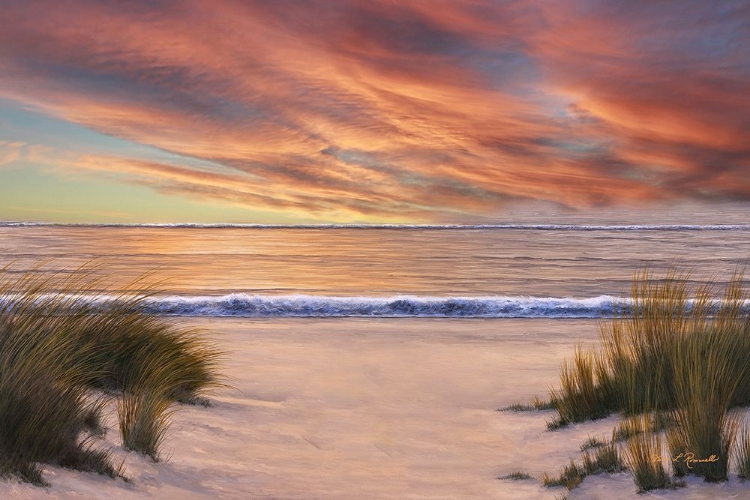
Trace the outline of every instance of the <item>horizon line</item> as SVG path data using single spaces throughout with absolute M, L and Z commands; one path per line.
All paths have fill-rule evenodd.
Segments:
M 368 224 L 358 223 L 338 224 L 334 223 L 308 224 L 270 224 L 248 223 L 196 223 L 192 222 L 170 223 L 120 223 L 112 222 L 90 223 L 42 222 L 18 221 L 0 221 L 0 227 L 25 227 L 122 228 L 199 229 L 408 229 L 431 230 L 558 230 L 621 231 L 652 230 L 750 230 L 750 224 L 576 224 L 515 223 L 493 224 Z

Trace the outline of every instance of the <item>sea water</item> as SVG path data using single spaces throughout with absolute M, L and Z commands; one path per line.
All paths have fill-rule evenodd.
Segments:
M 750 261 L 750 225 L 546 225 L 454 226 L 324 226 L 148 225 L 59 225 L 0 223 L 0 265 L 17 274 L 33 269 L 45 274 L 67 274 L 83 266 L 99 279 L 103 291 L 121 290 L 144 275 L 159 291 L 148 303 L 152 312 L 182 316 L 295 317 L 443 317 L 594 318 L 611 316 L 627 297 L 634 274 L 648 269 L 657 278 L 673 267 L 697 280 L 711 280 L 719 289 Z

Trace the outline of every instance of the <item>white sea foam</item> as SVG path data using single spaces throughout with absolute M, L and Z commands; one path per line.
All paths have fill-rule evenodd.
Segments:
M 595 318 L 612 316 L 620 306 L 627 305 L 627 300 L 611 296 L 602 296 L 591 298 L 519 297 L 430 297 L 400 296 L 384 298 L 366 297 L 334 297 L 303 295 L 277 296 L 264 296 L 236 293 L 222 296 L 173 296 L 149 299 L 146 306 L 149 312 L 160 314 L 187 316 L 284 317 L 416 317 L 507 318 Z
M 425 296 L 355 297 L 304 295 L 256 295 L 241 293 L 233 293 L 219 296 L 197 296 L 183 295 L 140 297 L 138 303 L 149 313 L 159 315 L 196 317 L 238 317 L 257 318 L 280 317 L 391 317 L 454 318 L 607 318 L 628 311 L 632 304 L 631 299 L 607 295 L 588 298 L 509 296 L 475 297 L 433 297 Z M 106 308 L 118 302 L 121 297 L 109 295 L 72 295 L 44 294 L 35 299 L 41 304 L 48 300 L 64 299 L 68 306 L 90 306 Z M 0 296 L 0 306 L 12 308 L 15 295 Z M 744 302 L 744 309 L 750 310 L 750 299 Z

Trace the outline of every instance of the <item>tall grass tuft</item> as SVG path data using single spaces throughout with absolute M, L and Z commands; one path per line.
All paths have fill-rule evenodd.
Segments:
M 144 390 L 133 393 L 125 393 L 117 400 L 117 409 L 119 421 L 119 426 L 125 449 L 139 452 L 151 457 L 155 461 L 159 460 L 158 451 L 163 441 L 168 428 L 171 415 L 170 401 L 156 391 Z
M 561 374 L 561 390 L 551 392 L 551 400 L 554 404 L 559 414 L 561 422 L 578 422 L 588 419 L 604 418 L 611 412 L 611 406 L 601 384 L 597 383 L 596 368 L 599 363 L 596 354 L 578 347 L 572 362 L 565 360 Z
M 549 487 L 565 486 L 568 490 L 572 490 L 580 484 L 586 476 L 584 468 L 578 465 L 572 460 L 571 460 L 569 465 L 565 466 L 558 477 L 552 477 L 545 473 L 542 478 L 542 482 L 544 486 Z
M 603 443 L 599 444 L 596 452 L 592 454 L 589 448 L 585 450 L 582 456 L 582 464 L 578 465 L 575 461 L 571 460 L 569 465 L 564 468 L 557 477 L 552 477 L 545 473 L 542 478 L 542 482 L 546 487 L 564 486 L 569 490 L 576 488 L 588 475 L 592 475 L 604 472 L 609 473 L 621 472 L 627 470 L 627 466 L 621 457 L 617 445 L 614 440 L 607 443 Z
M 39 463 L 47 463 L 119 476 L 119 468 L 113 467 L 108 451 L 96 449 L 92 441 L 103 433 L 100 416 L 104 399 L 122 394 L 123 415 L 129 415 L 126 427 L 131 435 L 143 435 L 151 418 L 157 433 L 149 447 L 127 446 L 156 458 L 172 402 L 191 399 L 220 384 L 217 368 L 220 353 L 196 333 L 175 327 L 164 319 L 144 313 L 144 301 L 153 291 L 147 284 L 130 293 L 111 297 L 95 291 L 98 283 L 90 280 L 90 272 L 80 271 L 66 276 L 46 276 L 40 272 L 30 272 L 15 278 L 7 269 L 0 269 L 0 476 L 15 475 L 34 484 L 44 484 Z M 136 400 L 135 413 L 123 410 Z
M 580 447 L 580 451 L 584 452 L 591 449 L 596 448 L 600 448 L 606 445 L 607 443 L 599 438 L 593 437 L 589 437 L 586 441 L 582 443 Z
M 674 386 L 677 408 L 673 411 L 678 424 L 669 431 L 670 454 L 674 457 L 684 457 L 677 473 L 698 475 L 710 482 L 727 480 L 729 457 L 739 421 L 728 413 L 729 406 L 736 392 L 739 369 L 743 362 L 734 359 L 737 343 L 741 340 L 710 326 L 706 331 L 694 334 L 676 346 L 673 358 L 675 363 Z M 698 460 L 692 462 L 691 456 Z
M 111 450 L 98 448 L 92 445 L 87 445 L 85 441 L 79 446 L 70 450 L 70 452 L 60 457 L 57 464 L 62 467 L 87 472 L 93 472 L 113 478 L 122 478 L 129 481 L 122 473 L 124 462 L 115 467 L 112 461 L 112 454 Z
M 532 479 L 532 476 L 522 471 L 514 471 L 506 475 L 500 477 L 497 479 L 504 480 L 525 480 Z
M 632 426 L 641 429 L 627 441 L 625 447 L 626 463 L 630 469 L 639 492 L 672 487 L 673 483 L 662 461 L 662 446 L 661 435 L 650 431 L 653 426 L 652 416 L 647 413 L 639 417 L 631 417 Z
M 552 391 L 551 397 L 563 422 L 574 422 L 598 418 L 612 412 L 621 412 L 626 415 L 636 415 L 656 409 L 666 413 L 684 405 L 685 390 L 678 395 L 678 381 L 685 380 L 692 384 L 700 378 L 709 379 L 720 389 L 729 407 L 750 405 L 750 315 L 743 308 L 744 298 L 741 275 L 733 275 L 723 296 L 716 296 L 710 285 L 689 286 L 690 280 L 670 271 L 663 280 L 655 280 L 646 272 L 636 276 L 631 291 L 631 302 L 612 320 L 600 324 L 601 349 L 577 350 L 572 361 L 567 361 L 562 369 L 559 390 Z M 704 356 L 707 352 L 713 358 L 712 373 L 706 371 Z M 702 365 L 703 373 L 696 371 Z
M 597 449 L 593 457 L 587 450 L 584 454 L 584 468 L 589 475 L 601 472 L 613 473 L 627 470 L 627 465 L 622 458 L 615 441 L 610 441 L 609 443 L 602 446 Z

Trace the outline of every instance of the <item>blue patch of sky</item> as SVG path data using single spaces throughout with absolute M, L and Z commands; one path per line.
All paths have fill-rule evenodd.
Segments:
M 0 140 L 25 142 L 30 145 L 39 145 L 73 153 L 97 155 L 108 155 L 137 160 L 169 163 L 207 170 L 230 170 L 217 163 L 169 152 L 150 146 L 100 133 L 85 127 L 41 113 L 21 104 L 5 99 L 0 99 Z

